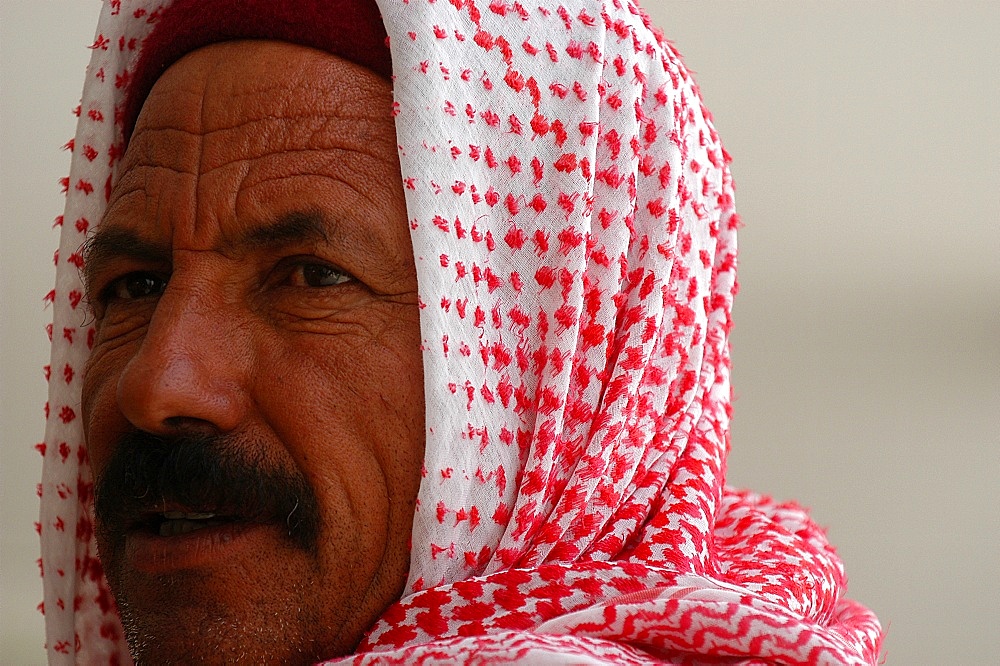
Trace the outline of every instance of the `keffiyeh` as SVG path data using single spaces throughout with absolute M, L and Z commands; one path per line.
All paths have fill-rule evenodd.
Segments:
M 102 216 L 128 131 L 155 61 L 176 59 L 156 34 L 192 34 L 200 24 L 216 26 L 180 49 L 234 37 L 274 37 L 330 50 L 393 77 L 395 122 L 419 287 L 427 426 L 425 462 L 413 527 L 409 579 L 402 599 L 388 609 L 349 659 L 358 663 L 481 662 L 874 664 L 882 632 L 872 612 L 843 598 L 843 567 L 820 531 L 799 508 L 723 485 L 731 408 L 728 337 L 736 282 L 736 227 L 729 163 L 694 82 L 675 51 L 633 2 L 582 0 L 530 3 L 477 0 L 379 0 L 388 51 L 379 52 L 383 33 L 373 4 L 331 2 L 259 3 L 253 12 L 234 3 L 108 0 L 101 14 L 81 106 L 57 264 L 49 406 L 40 522 L 49 662 L 125 663 L 130 660 L 93 541 L 92 482 L 79 417 L 80 381 L 92 339 L 78 273 L 81 244 Z

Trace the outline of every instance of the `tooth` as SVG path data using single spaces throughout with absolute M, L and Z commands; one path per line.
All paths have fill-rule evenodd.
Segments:
M 163 521 L 159 528 L 159 535 L 166 537 L 181 535 L 207 527 L 211 524 L 203 522 L 181 519 Z
M 203 520 L 215 517 L 216 513 L 202 512 L 187 513 L 178 511 L 166 511 L 161 515 L 168 520 Z

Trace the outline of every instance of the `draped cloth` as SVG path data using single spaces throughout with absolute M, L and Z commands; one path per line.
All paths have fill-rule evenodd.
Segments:
M 736 281 L 736 228 L 729 162 L 693 79 L 674 49 L 633 2 L 586 0 L 515 2 L 476 0 L 378 0 L 391 60 L 400 161 L 418 278 L 426 407 L 426 454 L 413 527 L 409 578 L 401 600 L 388 608 L 347 661 L 401 663 L 471 661 L 478 663 L 754 663 L 863 664 L 877 661 L 881 630 L 872 612 L 843 598 L 844 570 L 829 543 L 801 508 L 724 486 L 731 408 L 729 336 Z M 107 0 L 100 18 L 79 113 L 57 269 L 40 525 L 48 651 L 51 663 L 128 663 L 129 655 L 93 542 L 92 481 L 79 415 L 81 376 L 93 338 L 78 272 L 81 242 L 99 223 L 124 150 L 135 95 L 141 97 L 143 49 L 159 25 L 200 19 L 158 0 Z M 274 36 L 274 26 L 323 25 L 316 16 L 376 16 L 320 0 L 295 3 L 263 3 L 242 15 L 242 36 Z M 340 31 L 329 49 L 351 58 L 351 40 L 382 33 L 369 25 Z M 277 37 L 313 44 L 290 29 Z

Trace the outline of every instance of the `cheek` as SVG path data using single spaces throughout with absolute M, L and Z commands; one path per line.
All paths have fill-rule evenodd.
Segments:
M 111 443 L 118 440 L 127 431 L 127 425 L 118 407 L 117 400 L 118 378 L 131 356 L 131 345 L 113 345 L 109 343 L 98 343 L 94 348 L 85 368 L 81 391 L 81 403 L 84 434 L 91 466 L 95 473 L 99 473 L 110 455 Z
M 352 422 L 363 421 L 402 407 L 418 407 L 422 411 L 423 395 L 419 324 L 415 306 L 379 303 L 325 320 L 312 331 L 274 331 L 262 343 L 257 361 L 256 390 L 261 401 L 289 402 L 296 408 L 310 411 L 314 419 L 322 420 L 330 416 L 341 421 L 346 413 L 353 412 Z
M 97 326 L 94 346 L 86 364 L 82 388 L 83 409 L 85 413 L 96 398 L 110 391 L 110 398 L 114 398 L 118 378 L 127 364 L 138 351 L 148 330 L 153 308 L 145 307 L 142 312 L 130 317 L 121 317 L 109 312 Z
M 423 461 L 423 382 L 416 305 L 411 308 L 399 306 L 384 309 L 379 316 L 340 327 L 343 332 L 335 334 L 302 333 L 277 335 L 264 346 L 265 355 L 258 359 L 253 401 L 261 408 L 261 415 L 280 441 L 285 442 L 298 467 L 307 473 L 327 458 L 342 459 L 347 467 L 366 465 L 387 476 L 395 475 L 397 465 L 412 458 Z

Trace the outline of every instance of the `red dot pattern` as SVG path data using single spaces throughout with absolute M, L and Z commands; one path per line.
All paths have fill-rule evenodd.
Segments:
M 723 474 L 731 412 L 728 339 L 736 280 L 736 229 L 729 161 L 688 70 L 635 3 L 622 0 L 525 3 L 496 0 L 384 0 L 380 2 L 391 51 L 399 151 L 419 284 L 427 414 L 426 455 L 413 530 L 410 575 L 403 598 L 387 610 L 349 661 L 410 664 L 473 660 L 479 663 L 706 663 L 876 663 L 882 633 L 873 614 L 843 597 L 844 569 L 823 535 L 800 508 L 725 487 Z M 46 436 L 40 524 L 49 656 L 53 663 L 129 663 L 119 621 L 93 546 L 92 482 L 79 420 L 80 374 L 93 342 L 78 274 L 81 243 L 101 218 L 122 153 L 125 97 L 142 44 L 169 2 L 107 0 L 101 16 L 81 105 L 63 216 L 55 289 L 46 296 L 54 311 Z

